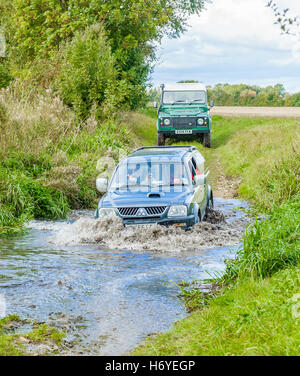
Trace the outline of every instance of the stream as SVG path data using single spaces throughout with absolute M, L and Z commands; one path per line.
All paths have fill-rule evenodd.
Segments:
M 187 233 L 178 228 L 161 228 L 155 225 L 152 230 L 133 227 L 122 229 L 118 221 L 97 223 L 93 218 L 93 213 L 89 211 L 75 211 L 67 221 L 31 221 L 25 234 L 0 237 L 0 296 L 5 300 L 6 314 L 17 314 L 21 317 L 47 323 L 66 331 L 65 354 L 109 355 L 120 355 L 128 352 L 149 335 L 169 329 L 175 321 L 184 318 L 187 314 L 182 300 L 178 298 L 179 289 L 173 282 L 201 280 L 211 277 L 211 273 L 221 273 L 225 268 L 224 260 L 233 257 L 240 243 L 241 235 L 248 221 L 247 216 L 241 208 L 247 208 L 247 203 L 234 199 L 216 199 L 214 207 L 225 215 L 226 222 L 217 224 L 201 223 Z

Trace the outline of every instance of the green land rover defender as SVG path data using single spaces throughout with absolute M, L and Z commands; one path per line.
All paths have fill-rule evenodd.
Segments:
M 207 100 L 207 91 L 205 85 L 201 83 L 179 83 L 171 84 L 161 85 L 161 100 L 158 109 L 157 134 L 157 143 L 159 147 L 165 145 L 165 139 L 169 137 L 180 136 L 187 136 L 192 137 L 200 142 L 206 147 L 211 148 L 211 134 L 212 120 L 210 114 L 210 109 L 214 104 L 212 100 L 209 106 Z M 158 108 L 155 102 L 154 107 Z

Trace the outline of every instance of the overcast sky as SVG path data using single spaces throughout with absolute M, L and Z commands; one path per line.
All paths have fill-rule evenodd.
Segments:
M 279 26 L 274 24 L 274 16 L 272 10 L 266 7 L 266 0 L 213 0 L 212 4 L 207 4 L 206 9 L 198 16 L 191 17 L 189 30 L 178 39 L 164 39 L 159 52 L 159 61 L 152 76 L 152 82 L 156 86 L 162 83 L 175 82 L 184 79 L 192 79 L 202 81 L 206 84 L 213 85 L 217 83 L 245 83 L 263 86 L 283 83 L 288 92 L 300 92 L 300 44 L 291 36 L 281 35 Z M 277 0 L 276 2 L 283 8 L 291 8 L 291 15 L 300 15 L 300 0 Z

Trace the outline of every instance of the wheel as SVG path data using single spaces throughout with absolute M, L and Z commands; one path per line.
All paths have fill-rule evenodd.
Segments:
M 205 222 L 210 213 L 213 209 L 214 205 L 213 198 L 213 194 L 211 191 L 210 197 L 207 202 L 207 204 L 205 212 L 204 220 Z
M 158 133 L 157 136 L 157 145 L 160 146 L 164 146 L 165 144 L 165 138 L 164 134 L 162 134 Z
M 202 144 L 203 144 L 203 138 L 204 134 L 199 134 L 197 137 L 197 141 Z
M 203 145 L 208 148 L 211 148 L 211 133 L 206 133 L 205 135 L 204 133 L 203 140 Z

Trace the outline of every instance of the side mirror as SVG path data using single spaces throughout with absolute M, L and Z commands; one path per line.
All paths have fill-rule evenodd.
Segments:
M 214 101 L 212 99 L 210 102 L 210 106 L 211 108 L 214 107 Z
M 157 102 L 155 102 L 157 101 L 153 102 L 153 108 L 157 108 Z
M 105 193 L 107 191 L 108 183 L 108 179 L 106 178 L 101 178 L 101 177 L 96 179 L 96 186 L 97 190 L 101 193 Z
M 196 186 L 205 185 L 206 183 L 206 176 L 202 174 L 200 175 L 196 175 L 194 178 L 194 179 Z

